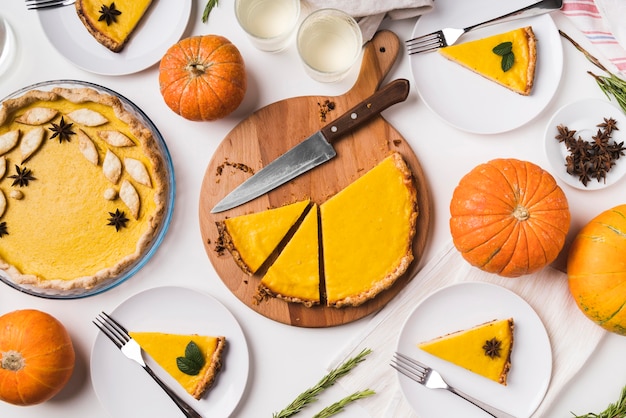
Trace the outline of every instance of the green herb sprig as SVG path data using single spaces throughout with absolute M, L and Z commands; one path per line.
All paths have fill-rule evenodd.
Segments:
M 626 385 L 622 390 L 619 398 L 617 402 L 609 405 L 606 410 L 605 410 L 599 414 L 593 413 L 588 413 L 584 415 L 575 415 L 573 412 L 574 418 L 626 418 Z
M 202 22 L 205 23 L 207 22 L 210 14 L 214 7 L 218 6 L 219 0 L 208 0 L 208 1 L 203 11 L 202 18 Z
M 190 341 L 187 345 L 185 349 L 185 357 L 181 356 L 176 358 L 177 366 L 180 371 L 188 375 L 198 375 L 205 363 L 205 359 L 199 347 L 194 341 Z
M 364 361 L 366 356 L 371 353 L 371 349 L 364 349 L 356 356 L 347 360 L 343 364 L 332 370 L 317 383 L 316 385 L 297 396 L 296 399 L 281 411 L 272 415 L 273 418 L 287 418 L 296 414 L 309 404 L 317 400 L 317 396 L 325 389 L 333 385 L 340 378 L 348 373 L 361 362 Z
M 559 30 L 560 35 L 569 41 L 577 49 L 584 54 L 587 59 L 600 69 L 609 75 L 597 75 L 590 71 L 587 71 L 595 80 L 600 88 L 609 99 L 614 98 L 622 109 L 622 111 L 626 113 L 626 80 L 620 78 L 606 69 L 604 65 L 595 57 L 588 52 L 583 47 L 562 31 Z
M 344 409 L 346 405 L 354 401 L 368 397 L 375 394 L 374 390 L 367 389 L 363 391 L 356 392 L 325 408 L 315 415 L 314 414 L 313 418 L 327 418 L 332 416 L 340 412 Z
M 514 55 L 512 51 L 512 42 L 503 42 L 499 44 L 492 49 L 492 52 L 497 55 L 502 57 L 501 62 L 501 68 L 503 72 L 505 72 L 512 68 L 514 63 L 515 59 Z

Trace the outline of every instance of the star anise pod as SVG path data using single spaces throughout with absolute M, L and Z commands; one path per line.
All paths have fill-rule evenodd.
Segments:
M 72 129 L 73 123 L 65 123 L 63 116 L 58 124 L 52 123 L 52 128 L 49 128 L 49 130 L 55 133 L 49 138 L 52 139 L 58 137 L 60 144 L 64 141 L 70 142 L 70 136 L 76 134 Z
M 6 222 L 0 222 L 0 238 L 1 238 L 6 235 L 8 235 L 8 231 L 7 227 Z
M 127 226 L 126 225 L 129 220 L 126 216 L 124 212 L 119 210 L 117 208 L 115 212 L 109 212 L 110 218 L 108 218 L 109 223 L 107 225 L 116 227 L 115 228 L 117 232 L 118 231 L 123 228 Z
M 575 139 L 576 130 L 569 130 L 566 126 L 562 125 L 558 125 L 557 127 L 558 133 L 555 138 L 560 142 L 565 142 L 566 144 L 571 141 Z
M 601 128 L 605 131 L 607 135 L 611 135 L 612 131 L 615 130 L 619 130 L 616 125 L 617 125 L 617 121 L 610 117 L 608 118 L 603 118 L 604 122 L 600 124 L 597 125 L 597 127 Z
M 16 174 L 7 177 L 14 179 L 11 186 L 27 187 L 29 183 L 29 181 L 36 180 L 36 178 L 32 176 L 31 170 L 25 167 L 21 168 L 17 165 L 15 164 Z
M 117 10 L 114 1 L 109 5 L 111 6 L 102 5 L 99 12 L 101 15 L 98 20 L 101 21 L 105 21 L 108 27 L 113 23 L 117 23 L 117 16 L 121 15 L 121 11 Z
M 490 357 L 491 358 L 500 357 L 501 346 L 502 342 L 494 337 L 490 340 L 486 341 L 482 348 L 483 348 L 485 355 Z

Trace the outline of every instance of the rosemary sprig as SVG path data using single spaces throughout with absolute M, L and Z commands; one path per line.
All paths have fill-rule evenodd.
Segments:
M 371 349 L 364 349 L 356 356 L 347 360 L 343 364 L 332 370 L 325 376 L 314 386 L 308 389 L 296 397 L 296 399 L 281 411 L 272 415 L 273 418 L 285 418 L 290 417 L 296 414 L 309 404 L 317 400 L 317 396 L 325 389 L 331 386 L 340 378 L 348 373 L 361 362 L 364 361 L 366 356 L 371 353 Z
M 575 418 L 626 418 L 626 385 L 623 389 L 617 402 L 608 406 L 606 410 L 600 413 L 601 414 L 590 413 L 583 415 L 576 415 L 572 413 Z
M 574 47 L 584 54 L 586 58 L 600 69 L 608 74 L 608 76 L 602 75 L 597 75 L 590 71 L 587 71 L 595 80 L 600 88 L 610 100 L 612 95 L 618 103 L 622 110 L 626 113 L 626 80 L 620 78 L 614 74 L 607 70 L 605 66 L 601 64 L 599 60 L 588 52 L 583 47 L 562 31 L 559 30 L 560 35 L 562 36 L 575 46 Z
M 375 394 L 375 391 L 369 389 L 363 390 L 365 391 L 356 392 L 325 408 L 315 415 L 314 414 L 313 418 L 327 418 L 340 412 L 350 403 L 359 399 L 365 398 Z
M 214 7 L 218 6 L 218 4 L 219 0 L 208 0 L 207 4 L 205 6 L 202 16 L 202 22 L 205 23 L 207 22 L 210 14 Z

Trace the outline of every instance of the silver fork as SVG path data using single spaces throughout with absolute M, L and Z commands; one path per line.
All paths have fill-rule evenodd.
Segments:
M 58 7 L 74 4 L 76 0 L 26 0 L 26 6 L 28 10 L 42 9 Z
M 151 369 L 144 361 L 141 353 L 141 349 L 138 343 L 130 337 L 127 330 L 119 323 L 107 314 L 102 311 L 93 322 L 122 352 L 125 356 L 140 364 L 143 368 L 159 385 L 169 396 L 187 417 L 202 418 L 201 415 L 190 406 L 165 384 Z
M 432 33 L 420 36 L 406 41 L 407 50 L 409 55 L 430 52 L 440 48 L 452 45 L 457 42 L 460 37 L 469 31 L 496 23 L 534 16 L 550 12 L 561 8 L 564 0 L 541 0 L 528 6 L 495 18 L 470 26 L 463 28 L 445 28 Z
M 418 361 L 400 353 L 396 352 L 393 357 L 390 365 L 399 372 L 425 387 L 432 389 L 445 389 L 473 404 L 495 418 L 516 418 L 509 414 L 472 397 L 453 387 L 447 384 L 441 375 L 435 370 Z

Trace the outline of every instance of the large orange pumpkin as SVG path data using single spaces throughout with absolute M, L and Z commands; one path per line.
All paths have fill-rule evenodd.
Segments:
M 537 271 L 556 259 L 563 247 L 570 224 L 570 213 L 566 196 L 549 173 L 533 163 L 512 159 L 496 159 L 477 166 L 463 177 L 454 191 L 450 206 L 450 227 L 454 245 L 469 263 L 485 271 L 507 277 L 516 277 Z
M 244 61 L 238 49 L 226 38 L 216 35 L 205 35 L 186 38 L 169 48 L 161 60 L 159 70 L 159 83 L 161 93 L 167 105 L 176 113 L 187 119 L 195 121 L 210 121 L 223 118 L 235 110 L 243 100 L 247 86 L 247 81 Z
M 607 330 L 622 335 L 626 335 L 626 205 L 621 205 L 601 213 L 581 229 L 573 241 L 568 255 L 567 270 L 570 291 L 579 307 L 586 316 Z
M 59 321 L 49 314 L 36 310 L 17 310 L 0 316 L 0 400 L 13 404 L 22 406 L 38 404 L 48 400 L 58 393 L 65 385 L 71 377 L 75 363 L 75 354 L 70 337 L 65 328 Z

